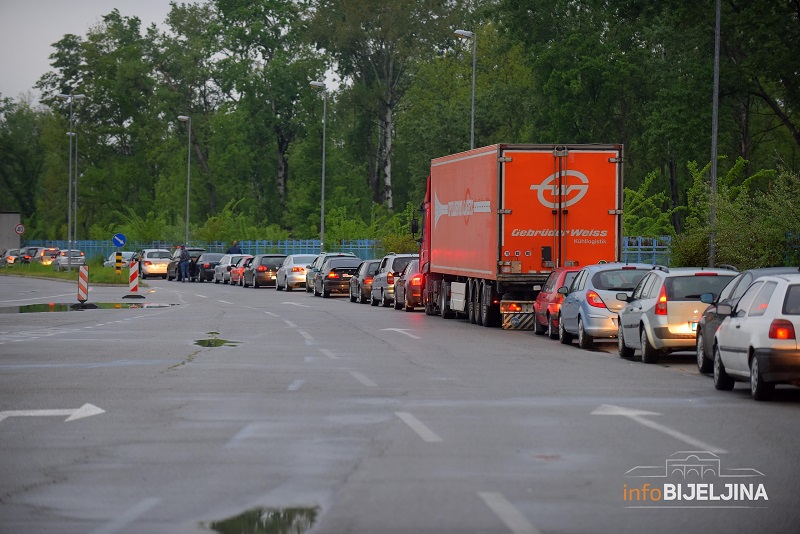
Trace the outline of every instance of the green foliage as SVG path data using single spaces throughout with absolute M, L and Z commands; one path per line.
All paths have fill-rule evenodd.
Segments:
M 657 176 L 657 172 L 651 172 L 637 190 L 625 188 L 624 193 L 623 228 L 624 235 L 629 236 L 655 237 L 674 234 L 674 230 L 671 223 L 672 210 L 664 208 L 668 205 L 668 198 L 665 192 L 653 192 L 652 187 Z

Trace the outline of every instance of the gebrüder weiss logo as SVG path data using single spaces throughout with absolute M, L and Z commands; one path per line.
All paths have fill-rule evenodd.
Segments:
M 561 171 L 562 184 L 559 188 L 557 180 L 559 173 L 556 173 L 548 177 L 538 185 L 534 184 L 530 186 L 530 190 L 536 190 L 539 202 L 546 207 L 553 209 L 560 207 L 568 207 L 577 203 L 586 195 L 589 185 L 589 180 L 587 176 L 579 171 L 571 170 Z

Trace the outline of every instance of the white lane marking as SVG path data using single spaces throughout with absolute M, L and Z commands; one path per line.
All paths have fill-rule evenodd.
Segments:
M 297 326 L 296 324 L 288 320 L 285 320 L 284 318 L 284 323 L 288 326 L 292 328 L 296 328 Z
M 233 303 L 223 300 L 218 300 L 218 302 L 225 304 L 227 304 L 232 305 Z
M 437 443 L 442 442 L 442 439 L 435 433 L 431 430 L 423 423 L 411 414 L 407 412 L 395 412 L 395 414 L 422 438 L 425 442 L 432 443 Z
M 195 294 L 195 296 L 202 298 L 208 298 L 207 296 L 198 294 Z
M 313 336 L 302 330 L 298 330 L 298 332 L 301 336 L 307 340 L 313 340 Z
M 233 448 L 238 445 L 238 443 L 250 437 L 255 432 L 256 428 L 256 424 L 249 424 L 245 426 L 235 435 L 227 442 L 224 448 L 228 449 Z
M 303 385 L 304 385 L 305 381 L 304 379 L 297 379 L 290 384 L 287 389 L 289 391 L 296 391 L 300 390 Z
M 93 534 L 113 534 L 124 530 L 139 518 L 160 502 L 159 498 L 151 497 L 143 500 L 119 516 L 113 521 L 93 531 Z
M 275 317 L 279 317 L 278 315 L 272 312 L 266 311 L 264 313 L 270 316 Z
M 310 306 L 299 303 L 293 302 L 283 302 L 282 304 L 292 305 L 300 307 L 306 307 L 306 308 L 310 307 Z
M 318 350 L 326 356 L 331 359 L 339 359 L 333 352 L 327 349 L 322 348 Z
M 610 405 L 601 405 L 592 412 L 593 415 L 619 415 L 630 419 L 642 425 L 653 429 L 668 435 L 678 440 L 698 448 L 700 450 L 716 453 L 727 453 L 724 449 L 709 444 L 678 431 L 645 418 L 644 416 L 650 416 L 661 415 L 660 413 L 634 409 Z
M 367 387 L 377 387 L 377 384 L 361 373 L 356 371 L 348 371 L 354 378 Z
M 415 339 L 419 339 L 421 338 L 417 336 L 410 333 L 405 329 L 395 328 L 384 328 L 386 329 L 382 329 L 382 331 L 394 331 L 405 335 L 411 338 Z
M 74 293 L 70 293 L 66 294 L 56 295 L 37 297 L 25 299 L 16 299 L 6 300 L 0 301 L 0 303 L 4 303 L 23 302 L 38 300 L 46 300 L 64 297 L 69 297 L 74 296 Z
M 539 534 L 539 530 L 537 529 L 501 494 L 496 492 L 478 492 L 478 494 L 485 503 L 501 520 L 509 529 L 513 534 Z

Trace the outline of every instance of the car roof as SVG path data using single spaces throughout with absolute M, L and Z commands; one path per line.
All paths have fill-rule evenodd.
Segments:
M 595 264 L 584 267 L 584 268 L 593 272 L 598 272 L 608 270 L 615 270 L 627 268 L 632 269 L 651 270 L 654 268 L 654 264 L 639 263 L 609 262 L 610 263 Z
M 776 281 L 781 280 L 786 281 L 789 283 L 800 283 L 800 272 L 791 273 L 779 274 L 764 276 L 759 278 L 759 280 L 771 280 Z
M 772 267 L 760 268 L 748 269 L 742 272 L 747 272 L 752 274 L 754 278 L 759 278 L 763 276 L 798 273 L 800 270 L 798 267 L 792 267 L 783 266 L 779 267 Z

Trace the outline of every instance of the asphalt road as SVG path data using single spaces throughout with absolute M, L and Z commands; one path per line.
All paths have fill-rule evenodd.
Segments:
M 123 308 L 25 313 L 35 304 L 76 303 L 77 287 L 69 283 L 0 276 L 0 340 L 0 533 L 174 533 L 215 532 L 422 533 L 800 532 L 800 389 L 780 386 L 772 403 L 753 402 L 744 383 L 731 392 L 716 392 L 710 377 L 698 374 L 691 354 L 671 355 L 655 366 L 619 358 L 613 341 L 588 352 L 525 332 L 483 328 L 465 322 L 350 303 L 346 297 L 316 298 L 307 293 L 149 280 L 140 301 L 124 299 L 125 288 L 91 287 L 88 302 Z

